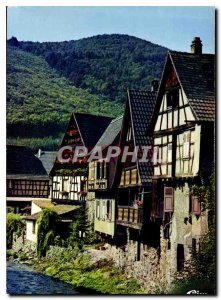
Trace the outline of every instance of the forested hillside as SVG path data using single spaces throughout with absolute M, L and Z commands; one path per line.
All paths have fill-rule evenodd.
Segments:
M 150 84 L 153 79 L 159 79 L 161 75 L 167 49 L 158 45 L 152 43 L 132 36 L 116 34 L 110 35 L 100 35 L 75 41 L 35 43 L 37 42 L 18 42 L 17 45 L 20 49 L 44 57 L 51 67 L 57 70 L 63 76 L 70 80 L 74 86 L 88 89 L 92 94 L 103 95 L 111 99 L 122 103 L 125 99 L 125 90 L 128 88 L 137 88 L 146 89 L 150 88 Z
M 7 130 L 8 142 L 19 144 L 27 144 L 34 148 L 41 146 L 48 149 L 56 149 L 71 112 L 75 111 L 106 115 L 114 117 L 122 113 L 124 105 L 126 89 L 131 88 L 149 89 L 152 79 L 160 79 L 167 49 L 149 42 L 131 36 L 114 34 L 116 35 L 104 35 L 67 42 L 25 42 L 19 41 L 15 38 L 8 40 L 7 63 Z
M 91 95 L 88 91 L 75 87 L 68 82 L 68 80 L 56 74 L 43 58 L 34 55 L 17 49 L 18 48 L 8 47 L 7 56 L 7 128 L 8 142 L 19 144 L 28 144 L 35 148 L 40 144 L 50 149 L 54 149 L 59 142 L 59 138 L 62 134 L 73 111 L 86 112 L 110 116 L 117 116 L 122 112 L 123 106 L 107 99 L 101 96 Z M 44 140 L 38 139 L 37 138 L 43 138 L 44 136 Z

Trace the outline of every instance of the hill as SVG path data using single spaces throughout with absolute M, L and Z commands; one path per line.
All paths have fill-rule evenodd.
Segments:
M 116 116 L 122 112 L 123 106 L 107 99 L 101 96 L 91 95 L 89 91 L 74 87 L 67 79 L 58 75 L 48 64 L 43 58 L 20 50 L 18 48 L 9 46 L 7 50 L 7 130 L 8 142 L 13 143 L 30 145 L 35 148 L 41 145 L 49 149 L 55 149 L 70 117 L 71 112 L 75 111 L 82 112 L 87 112 L 99 115 Z
M 167 49 L 138 38 L 125 35 L 115 34 L 111 35 L 101 35 L 75 41 L 55 42 L 29 42 L 19 41 L 15 38 L 8 40 L 7 59 L 7 135 L 9 143 L 28 145 L 35 149 L 39 147 L 52 150 L 57 148 L 71 112 L 76 111 L 115 117 L 122 113 L 127 88 L 135 88 L 146 89 L 150 88 L 150 82 L 154 79 L 160 79 Z
M 83 39 L 60 42 L 45 42 L 41 43 L 35 42 L 17 42 L 16 46 L 20 49 L 43 57 L 51 67 L 55 69 L 58 73 L 71 81 L 74 86 L 89 90 L 92 94 L 102 95 L 112 100 L 123 103 L 125 99 L 125 92 L 127 88 L 149 89 L 152 79 L 159 79 L 161 75 L 167 50 L 166 48 L 138 38 L 129 35 L 113 34 L 109 35 L 105 34 Z

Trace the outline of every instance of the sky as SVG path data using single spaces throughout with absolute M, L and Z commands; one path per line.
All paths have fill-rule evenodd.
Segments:
M 7 38 L 14 36 L 19 40 L 28 41 L 62 41 L 75 40 L 100 34 L 111 34 L 115 33 L 132 35 L 146 40 L 156 44 L 164 46 L 172 50 L 183 51 L 190 52 L 190 44 L 194 37 L 198 36 L 202 39 L 204 53 L 214 53 L 215 45 L 215 12 L 214 7 L 192 7 L 188 6 L 178 7 L 164 7 L 138 6 L 132 7 L 128 6 L 122 7 L 53 7 L 23 7 L 8 7 L 7 18 Z

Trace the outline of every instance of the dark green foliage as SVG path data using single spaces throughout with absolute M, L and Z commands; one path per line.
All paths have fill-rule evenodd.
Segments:
M 85 203 L 77 210 L 75 222 L 74 220 L 72 227 L 72 231 L 69 238 L 69 245 L 75 248 L 78 247 L 76 248 L 82 249 L 84 245 L 87 241 L 88 236 L 90 232 L 90 225 L 88 221 L 88 217 L 87 210 Z
M 7 213 L 7 221 L 6 225 L 7 239 L 7 248 L 11 248 L 12 246 L 13 238 L 13 234 L 14 234 L 18 237 L 22 235 L 25 229 L 25 223 L 21 218 L 20 216 L 12 213 Z
M 208 211 L 209 225 L 209 231 L 207 235 L 202 239 L 202 243 L 200 249 L 200 250 L 195 259 L 195 263 L 197 272 L 197 277 L 203 281 L 207 281 L 210 283 L 210 287 L 214 292 L 216 288 L 216 259 L 217 255 L 216 250 L 216 218 L 215 201 L 216 203 L 215 194 L 216 185 L 215 178 L 215 170 L 210 179 L 210 183 L 205 189 L 205 207 Z
M 41 149 L 53 151 L 57 151 L 58 149 L 58 145 L 60 144 L 61 140 L 61 138 L 58 138 L 50 136 L 49 137 L 45 136 L 47 137 L 38 138 L 32 137 L 27 138 L 21 137 L 7 137 L 7 144 L 16 145 L 21 145 L 19 146 L 26 145 L 32 149 L 36 154 L 40 147 L 40 149 Z M 14 133 L 16 134 L 16 130 Z
M 7 132 L 8 142 L 30 146 L 35 150 L 39 148 L 36 143 L 41 143 L 41 148 L 45 150 L 56 150 L 59 144 L 60 138 L 63 133 L 72 112 L 83 112 L 114 117 L 119 116 L 122 112 L 127 88 L 134 88 L 149 89 L 151 80 L 160 78 L 167 49 L 143 40 L 126 35 L 115 35 L 97 36 L 76 41 L 52 43 L 19 42 L 14 37 L 8 41 L 7 62 Z M 42 137 L 42 141 L 37 139 Z
M 192 290 L 198 291 L 203 294 L 213 295 L 214 293 L 214 288 L 209 280 L 207 280 L 195 277 L 190 277 L 190 278 L 176 282 L 173 287 L 172 294 L 177 295 L 185 295 L 190 291 L 194 291 Z
M 128 279 L 114 266 L 112 261 L 108 260 L 103 260 L 96 263 L 92 262 L 87 255 L 80 253 L 77 254 L 76 249 L 67 249 L 58 248 L 48 250 L 46 259 L 41 260 L 37 267 L 38 270 L 68 283 L 72 284 L 76 289 L 81 288 L 83 293 L 85 288 L 95 293 L 110 294 L 145 294 L 135 279 Z M 57 253 L 53 253 L 55 249 Z
M 150 87 L 151 80 L 156 79 L 160 79 L 167 49 L 152 43 L 132 36 L 116 34 L 109 35 L 105 34 L 82 39 L 76 41 L 62 42 L 47 42 L 43 43 L 25 42 L 19 42 L 19 49 L 44 57 L 50 66 L 58 71 L 61 75 L 66 77 L 72 82 L 74 86 L 89 90 L 92 94 L 103 95 L 111 99 L 121 102 L 125 101 L 125 92 L 127 88 L 139 88 L 146 89 Z
M 45 256 L 47 251 L 49 248 L 49 246 L 54 244 L 54 240 L 56 235 L 56 228 L 58 220 L 58 216 L 56 212 L 51 209 L 43 209 L 40 214 L 38 221 L 37 244 L 37 253 L 39 257 Z
M 70 82 L 53 71 L 44 59 L 27 52 L 21 51 L 14 47 L 8 47 L 7 56 L 7 135 L 10 141 L 17 144 L 30 145 L 35 149 L 40 147 L 35 144 L 40 143 L 43 150 L 54 150 L 60 143 L 61 136 L 62 136 L 69 120 L 70 116 L 73 111 L 93 113 L 98 115 L 117 116 L 122 112 L 123 106 L 113 102 L 101 96 L 92 95 L 86 90 L 76 88 L 70 84 Z

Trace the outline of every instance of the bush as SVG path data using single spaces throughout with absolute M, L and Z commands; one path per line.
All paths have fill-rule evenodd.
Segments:
M 37 253 L 39 257 L 45 256 L 50 246 L 54 244 L 54 240 L 56 235 L 56 227 L 58 220 L 58 215 L 54 210 L 50 209 L 43 209 L 43 211 L 41 211 L 40 216 L 38 220 L 38 224 L 37 243 Z
M 6 227 L 7 231 L 7 247 L 8 249 L 12 247 L 13 239 L 13 234 L 14 234 L 18 237 L 19 237 L 24 233 L 25 229 L 25 223 L 21 218 L 20 216 L 13 213 L 7 213 L 7 217 L 6 215 L 7 221 Z

